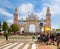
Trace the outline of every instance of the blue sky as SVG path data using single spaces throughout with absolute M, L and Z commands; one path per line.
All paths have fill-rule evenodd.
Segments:
M 9 23 L 7 24 L 12 24 L 13 22 L 13 18 L 14 10 L 17 6 L 18 7 L 19 13 L 19 19 L 24 18 L 25 20 L 28 15 L 29 14 L 33 12 L 35 14 L 40 18 L 38 19 L 41 19 L 43 15 L 43 19 L 44 17 L 45 19 L 46 9 L 49 5 L 51 12 L 52 16 L 51 14 L 52 24 L 52 28 L 60 28 L 60 0 L 0 0 L 0 22 L 7 21 Z

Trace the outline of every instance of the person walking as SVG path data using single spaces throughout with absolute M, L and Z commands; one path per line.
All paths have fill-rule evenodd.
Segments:
M 46 36 L 46 44 L 49 45 L 50 36 L 49 32 Z
M 60 41 L 60 37 L 59 33 L 57 33 L 56 38 L 57 45 L 57 49 L 60 49 L 59 46 Z
M 51 45 L 51 42 L 54 46 L 54 36 L 51 32 L 50 37 L 50 41 L 49 39 L 50 43 Z
M 37 42 L 40 42 L 40 33 L 37 37 Z
M 6 29 L 6 33 L 5 36 L 7 42 L 8 39 L 8 31 Z
M 35 36 L 33 33 L 32 40 L 34 43 Z

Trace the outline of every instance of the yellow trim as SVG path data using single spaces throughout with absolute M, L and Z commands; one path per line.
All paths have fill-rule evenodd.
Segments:
M 52 30 L 49 28 L 45 28 L 45 31 Z

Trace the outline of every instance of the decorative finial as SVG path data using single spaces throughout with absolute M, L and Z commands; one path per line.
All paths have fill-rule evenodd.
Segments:
M 47 8 L 47 12 L 50 12 L 50 8 L 48 6 Z
M 18 11 L 18 8 L 16 6 L 15 11 L 19 12 Z

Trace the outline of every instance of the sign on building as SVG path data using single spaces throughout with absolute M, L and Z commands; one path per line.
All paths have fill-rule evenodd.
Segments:
M 43 25 L 42 21 L 39 25 L 42 26 L 43 26 Z

